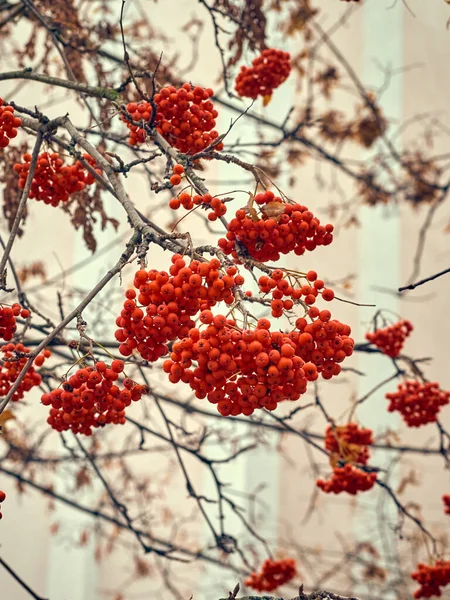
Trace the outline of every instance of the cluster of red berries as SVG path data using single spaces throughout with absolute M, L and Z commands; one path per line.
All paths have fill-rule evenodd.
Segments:
M 182 175 L 183 175 L 185 170 L 183 166 L 184 165 L 176 164 L 173 167 L 173 174 L 170 178 L 170 182 L 173 186 L 178 185 L 181 183 Z
M 287 78 L 291 72 L 290 53 L 270 48 L 264 50 L 261 55 L 253 60 L 251 67 L 242 66 L 235 82 L 235 88 L 238 94 L 242 97 L 248 97 L 255 99 L 259 96 L 266 98 L 270 98 L 274 89 L 280 86 Z
M 0 490 L 0 505 L 6 499 L 6 495 L 4 491 Z M 2 513 L 0 510 L 0 519 L 2 519 Z
M 332 493 L 337 494 L 344 492 L 355 496 L 360 491 L 368 491 L 374 486 L 377 476 L 375 472 L 367 473 L 361 470 L 349 463 L 342 467 L 334 467 L 331 480 L 317 480 L 316 485 L 326 493 Z
M 416 572 L 411 573 L 411 578 L 418 583 L 421 587 L 413 593 L 414 599 L 429 598 L 433 596 L 442 596 L 442 592 L 440 588 L 450 584 L 450 561 L 437 560 L 434 566 L 427 565 L 422 563 L 418 563 Z
M 189 193 L 183 192 L 177 196 L 171 199 L 169 203 L 170 208 L 177 211 L 181 206 L 187 210 L 192 210 L 196 206 L 201 206 L 205 208 L 211 208 L 212 210 L 208 215 L 209 221 L 214 221 L 226 214 L 227 209 L 224 203 L 218 198 L 214 197 L 209 193 L 202 195 L 197 194 L 193 196 Z M 185 169 L 184 169 L 183 165 L 175 164 L 173 168 L 173 174 L 170 178 L 170 183 L 175 186 L 180 184 Z
M 19 303 L 15 303 L 10 306 L 0 306 L 0 338 L 6 341 L 8 341 L 12 339 L 17 328 L 16 317 L 20 316 L 25 319 L 30 317 L 30 311 L 21 307 Z
M 149 271 L 143 270 L 136 272 L 134 279 L 134 286 L 139 292 L 132 289 L 126 291 L 126 298 L 120 315 L 115 321 L 119 328 L 114 335 L 120 343 L 119 350 L 122 355 L 129 356 L 135 348 L 144 360 L 155 361 L 168 352 L 166 342 L 186 337 L 195 324 L 192 317 L 202 310 L 209 309 L 222 300 L 228 305 L 234 302 L 233 287 L 244 283 L 244 278 L 238 274 L 236 267 L 230 266 L 224 274 L 220 270 L 220 261 L 215 258 L 207 262 L 191 261 L 188 267 L 181 255 L 176 254 L 172 256 L 172 264 L 168 272 L 153 269 Z
M 21 126 L 22 122 L 20 118 L 14 116 L 14 108 L 11 106 L 6 104 L 4 100 L 0 97 L 0 148 L 6 148 L 9 144 L 11 139 L 16 137 L 18 133 L 17 128 Z
M 188 192 L 183 192 L 176 197 L 171 199 L 169 203 L 170 208 L 177 211 L 182 205 L 186 210 L 190 210 L 195 206 L 201 206 L 210 208 L 213 210 L 207 214 L 210 221 L 214 221 L 218 218 L 225 215 L 227 211 L 226 205 L 220 199 L 209 194 L 191 196 Z
M 290 272 L 280 269 L 276 269 L 271 272 L 270 276 L 262 275 L 258 281 L 259 290 L 264 294 L 271 294 L 272 299 L 271 304 L 272 317 L 281 317 L 284 310 L 289 310 L 293 308 L 294 303 L 299 301 L 303 296 L 303 302 L 308 305 L 314 304 L 320 292 L 324 301 L 331 301 L 334 297 L 334 291 L 325 287 L 323 280 L 318 279 L 316 271 L 310 271 L 303 275 L 299 273 Z M 302 279 L 307 280 L 302 286 Z
M 269 559 L 266 559 L 263 564 L 259 573 L 254 572 L 244 581 L 245 585 L 254 589 L 260 592 L 267 591 L 272 591 L 292 580 L 297 574 L 295 559 L 284 559 L 277 561 Z
M 94 177 L 83 165 L 80 161 L 76 161 L 72 166 L 64 165 L 64 162 L 57 153 L 44 152 L 39 155 L 30 190 L 29 198 L 38 200 L 56 207 L 62 202 L 66 202 L 72 194 L 83 190 L 86 185 L 92 185 L 95 181 Z M 14 164 L 14 170 L 19 176 L 19 188 L 24 189 L 32 158 L 28 153 L 23 155 L 23 163 Z M 96 168 L 96 164 L 90 155 L 84 153 L 83 158 L 101 175 L 101 170 Z
M 20 343 L 9 343 L 1 347 L 0 350 L 3 354 L 3 365 L 0 364 L 0 398 L 7 395 L 28 360 L 28 355 L 32 350 Z M 11 399 L 14 403 L 24 397 L 24 393 L 41 384 L 42 378 L 40 374 L 34 370 L 34 366 L 41 367 L 44 363 L 45 359 L 51 357 L 51 352 L 47 349 L 40 353 L 35 359 L 18 388 L 13 395 Z
M 329 245 L 333 239 L 332 232 L 334 228 L 331 224 L 321 225 L 319 220 L 304 206 L 297 204 L 287 204 L 277 197 L 270 191 L 256 195 L 254 199 L 261 209 L 262 217 L 260 219 L 254 210 L 239 209 L 228 225 L 226 237 L 219 240 L 218 244 L 225 254 L 232 254 L 236 261 L 239 260 L 235 247 L 236 242 L 243 245 L 251 257 L 260 262 L 273 261 L 279 260 L 281 254 L 287 254 L 293 251 L 298 256 L 303 254 L 306 250 L 311 251 L 321 245 Z
M 213 90 L 200 87 L 192 87 L 188 82 L 178 89 L 172 86 L 164 87 L 154 96 L 153 101 L 157 108 L 156 117 L 154 122 L 157 130 L 170 144 L 181 152 L 189 154 L 194 154 L 203 150 L 214 142 L 218 137 L 218 132 L 214 129 L 218 113 L 213 103 L 209 98 L 214 94 Z M 132 102 L 127 105 L 127 111 L 135 122 L 143 121 L 150 122 L 152 114 L 152 107 L 150 103 L 145 101 L 140 103 Z M 130 130 L 129 144 L 134 145 L 145 142 L 146 137 L 146 129 L 130 123 L 123 114 L 122 119 Z M 223 149 L 223 143 L 219 142 L 213 149 L 217 151 Z
M 386 355 L 393 358 L 397 357 L 401 351 L 403 347 L 405 339 L 409 336 L 413 328 L 412 324 L 407 320 L 401 320 L 393 325 L 382 329 L 379 329 L 372 333 L 366 333 L 366 339 L 371 343 L 375 345 Z
M 303 316 L 295 321 L 296 329 L 289 334 L 289 338 L 296 344 L 296 355 L 308 363 L 308 370 L 304 367 L 308 380 L 312 381 L 317 379 L 319 374 L 327 381 L 341 372 L 340 363 L 353 354 L 354 339 L 350 337 L 351 330 L 349 326 L 337 320 L 332 320 L 330 311 L 326 310 L 319 311 L 318 307 L 311 307 L 308 312 L 309 317 L 313 319 L 310 324 Z
M 287 334 L 270 331 L 270 320 L 260 318 L 255 329 L 238 329 L 236 322 L 221 315 L 214 316 L 210 310 L 203 310 L 200 315 L 200 320 L 206 327 L 201 331 L 195 327 L 189 330 L 188 336 L 173 345 L 170 358 L 164 362 L 163 368 L 172 383 L 182 381 L 190 386 L 198 399 L 206 398 L 211 404 L 216 404 L 219 412 L 224 416 L 244 414 L 251 415 L 255 409 L 263 409 L 274 410 L 279 402 L 288 399 L 297 401 L 306 390 L 308 378 L 317 379 L 317 368 L 296 355 L 296 342 Z
M 354 495 L 359 491 L 366 491 L 372 488 L 377 478 L 376 473 L 366 473 L 353 464 L 367 465 L 370 456 L 368 446 L 373 443 L 372 430 L 360 428 L 356 423 L 350 423 L 344 426 L 332 427 L 327 428 L 325 439 L 325 447 L 330 453 L 330 462 L 333 467 L 333 473 L 330 480 L 317 480 L 316 485 L 326 493 L 338 494 L 344 492 Z M 342 467 L 338 466 L 341 460 L 349 462 Z
M 442 496 L 442 500 L 444 504 L 444 513 L 450 515 L 450 495 L 446 495 L 448 494 Z
M 356 423 L 349 423 L 343 426 L 328 427 L 326 431 L 325 442 L 325 447 L 329 452 L 333 454 L 332 461 L 341 459 L 352 462 L 366 465 L 369 458 L 369 453 L 368 446 L 373 444 L 373 433 L 371 429 L 360 428 Z
M 447 405 L 450 401 L 450 392 L 441 390 L 438 383 L 434 382 L 421 383 L 416 380 L 407 380 L 398 385 L 397 392 L 387 393 L 386 397 L 390 402 L 388 409 L 389 412 L 397 411 L 400 412 L 404 420 L 409 427 L 418 427 L 425 424 L 436 421 L 441 407 Z
M 53 429 L 60 432 L 68 430 L 86 435 L 92 435 L 92 428 L 101 427 L 108 423 L 125 424 L 125 409 L 134 401 L 138 401 L 148 390 L 146 386 L 142 386 L 127 377 L 123 381 L 123 390 L 115 383 L 124 369 L 124 363 L 120 360 L 112 360 L 110 367 L 103 361 L 97 361 L 94 368 L 90 366 L 79 369 L 60 387 L 42 395 L 41 402 L 46 406 L 51 406 L 50 415 L 47 421 Z

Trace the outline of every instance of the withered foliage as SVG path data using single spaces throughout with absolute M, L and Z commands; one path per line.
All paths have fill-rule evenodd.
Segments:
M 319 13 L 319 9 L 312 6 L 311 0 L 299 0 L 298 2 L 294 2 L 289 14 L 289 17 L 283 27 L 283 31 L 290 37 L 299 32 L 303 34 L 305 41 L 310 41 L 313 36 L 313 32 L 309 22 Z
M 403 155 L 404 175 L 404 179 L 402 183 L 405 190 L 404 194 L 405 200 L 415 206 L 432 203 L 437 199 L 442 192 L 439 188 L 442 174 L 442 169 L 438 166 L 434 160 L 426 158 L 421 151 Z
M 234 52 L 230 56 L 228 62 L 228 66 L 235 65 L 241 58 L 247 47 L 251 51 L 261 51 L 266 47 L 265 43 L 266 37 L 266 28 L 267 22 L 265 14 L 266 8 L 264 5 L 264 0 L 247 0 L 244 2 L 236 0 L 215 0 L 214 7 L 227 16 L 233 24 L 237 25 L 235 32 L 229 42 L 229 50 Z
M 322 94 L 327 100 L 331 99 L 331 93 L 335 88 L 339 82 L 340 78 L 339 72 L 336 66 L 332 65 L 328 65 L 316 75 L 314 81 L 318 86 Z
M 81 229 L 83 233 L 83 238 L 89 250 L 95 252 L 97 246 L 97 242 L 95 236 L 95 227 L 98 222 L 102 232 L 108 224 L 112 225 L 116 231 L 120 223 L 118 220 L 110 217 L 106 214 L 101 196 L 101 189 L 97 184 L 93 191 L 86 189 L 74 195 L 66 204 L 62 205 L 63 210 L 71 215 L 71 222 L 76 230 Z
M 24 265 L 19 268 L 17 272 L 18 277 L 21 283 L 23 284 L 27 283 L 30 279 L 34 278 L 38 278 L 42 281 L 45 281 L 47 278 L 47 274 L 45 266 L 42 261 L 36 261 L 29 264 Z

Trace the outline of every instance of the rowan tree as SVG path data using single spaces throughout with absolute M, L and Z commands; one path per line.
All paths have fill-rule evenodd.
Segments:
M 48 598 L 30 579 L 27 565 L 9 560 L 11 539 L 37 556 L 42 551 L 17 523 L 35 501 L 34 519 L 78 547 L 91 551 L 108 574 L 108 588 L 95 590 L 96 597 L 128 600 L 137 594 L 218 599 L 290 597 L 296 600 L 342 600 L 438 597 L 450 593 L 450 550 L 445 526 L 450 510 L 448 404 L 448 375 L 433 366 L 434 345 L 420 333 L 434 325 L 426 301 L 412 290 L 446 274 L 450 268 L 420 279 L 432 219 L 448 197 L 447 155 L 431 152 L 439 129 L 434 118 L 421 115 L 399 126 L 383 108 L 383 94 L 396 76 L 386 68 L 380 89 L 366 83 L 338 41 L 365 10 L 365 0 L 318 2 L 314 0 L 205 0 L 180 2 L 172 24 L 167 3 L 132 0 L 0 0 L 0 184 L 3 218 L 0 234 L 0 528 L 7 532 L 0 554 L 1 574 L 15 580 L 18 597 Z M 386 293 L 424 302 L 418 314 L 405 299 L 397 312 L 358 294 L 357 278 L 366 277 L 375 287 L 383 285 L 365 264 L 355 275 L 346 264 L 364 213 L 380 214 L 380 207 L 397 209 L 419 224 L 414 256 L 407 255 L 411 276 Z M 428 464 L 439 470 L 444 489 L 428 488 L 424 504 L 418 495 L 422 475 L 427 486 Z M 77 528 L 56 517 L 59 504 L 92 519 Z M 354 530 L 347 512 L 366 502 L 371 519 Z M 361 394 L 362 364 L 376 383 Z M 446 315 L 429 335 L 445 341 Z M 411 128 L 412 143 L 398 142 L 398 130 Z M 298 481 L 304 497 L 301 516 L 293 490 Z M 75 260 L 67 254 L 70 241 L 83 246 Z M 250 486 L 237 475 L 253 463 Z M 280 460 L 275 468 L 262 464 L 272 456 Z M 429 507 L 438 507 L 438 519 L 429 519 Z M 280 488 L 279 515 L 272 504 Z

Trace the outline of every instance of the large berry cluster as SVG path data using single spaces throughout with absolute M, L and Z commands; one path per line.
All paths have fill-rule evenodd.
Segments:
M 169 203 L 170 208 L 176 210 L 183 206 L 186 210 L 190 210 L 194 208 L 194 206 L 200 206 L 213 209 L 208 214 L 208 218 L 210 221 L 214 221 L 218 218 L 225 215 L 227 211 L 226 205 L 220 199 L 209 194 L 199 195 L 197 194 L 193 196 L 187 192 L 183 192 L 176 197 L 171 199 Z
M 450 392 L 441 390 L 438 383 L 434 382 L 421 383 L 416 380 L 408 380 L 399 384 L 396 392 L 386 394 L 386 398 L 391 401 L 387 410 L 391 412 L 396 411 L 400 412 L 404 420 L 409 427 L 417 427 L 437 420 L 437 416 L 441 407 L 447 405 L 450 401 Z
M 6 499 L 6 495 L 4 491 L 0 490 L 0 505 Z M 2 519 L 2 513 L 0 510 L 0 519 Z
M 445 495 L 442 496 L 442 500 L 444 504 L 444 513 L 450 515 L 450 495 L 445 494 Z
M 333 427 L 329 426 L 326 432 L 325 441 L 325 447 L 330 453 L 330 462 L 333 468 L 333 473 L 330 480 L 316 480 L 317 486 L 325 492 L 337 494 L 344 492 L 354 495 L 359 491 L 366 491 L 372 488 L 375 483 L 377 477 L 376 473 L 367 473 L 351 463 L 362 465 L 367 465 L 370 456 L 367 446 L 373 443 L 372 433 L 371 429 L 360 429 L 356 423 L 350 423 L 344 426 Z M 339 466 L 339 461 L 349 461 L 343 466 Z
M 253 60 L 251 67 L 242 66 L 235 82 L 235 88 L 238 94 L 242 97 L 248 97 L 255 99 L 259 96 L 266 98 L 270 98 L 274 89 L 280 86 L 287 78 L 291 72 L 290 53 L 270 48 L 263 50 L 261 55 Z
M 125 409 L 134 401 L 140 400 L 141 396 L 147 392 L 146 386 L 139 385 L 129 378 L 124 379 L 122 389 L 115 383 L 124 369 L 124 363 L 120 360 L 113 360 L 110 366 L 101 361 L 97 362 L 94 367 L 87 367 L 79 369 L 60 387 L 42 395 L 41 400 L 45 406 L 51 406 L 50 415 L 47 421 L 53 429 L 60 432 L 68 430 L 86 435 L 92 435 L 92 428 L 101 427 L 108 423 L 125 424 Z
M 22 122 L 20 118 L 14 116 L 14 108 L 6 103 L 1 97 L 0 100 L 0 148 L 6 148 L 9 144 L 11 139 L 16 137 L 18 133 L 17 128 L 21 126 Z
M 209 309 L 221 301 L 229 305 L 234 302 L 233 287 L 244 283 L 243 277 L 237 273 L 236 267 L 230 266 L 224 274 L 220 270 L 220 261 L 214 258 L 208 262 L 191 261 L 188 267 L 180 254 L 172 255 L 172 264 L 168 272 L 153 269 L 149 271 L 141 270 L 135 273 L 134 285 L 139 291 L 138 295 L 134 289 L 127 290 L 126 297 L 120 316 L 115 321 L 119 328 L 114 335 L 120 343 L 119 350 L 122 355 L 129 356 L 135 348 L 145 360 L 155 361 L 168 352 L 166 342 L 186 337 L 195 324 L 192 317 L 202 310 Z
M 259 289 L 264 295 L 270 294 L 272 299 L 271 302 L 272 317 L 281 317 L 284 310 L 289 310 L 301 299 L 306 305 L 310 305 L 314 304 L 319 293 L 325 301 L 330 301 L 334 298 L 334 294 L 333 290 L 326 288 L 323 281 L 317 278 L 317 274 L 314 270 L 304 274 L 282 269 L 274 269 L 269 275 L 263 275 L 259 277 L 258 284 Z
M 20 343 L 10 343 L 2 346 L 0 349 L 2 353 L 3 364 L 0 364 L 0 397 L 6 396 L 22 370 L 28 359 L 27 355 L 32 351 L 27 347 Z M 42 378 L 40 374 L 36 372 L 34 366 L 40 367 L 51 354 L 50 350 L 44 350 L 41 354 L 36 357 L 32 366 L 28 370 L 24 378 L 11 398 L 12 401 L 16 402 L 24 397 L 24 393 L 41 384 Z
M 417 599 L 424 598 L 429 598 L 433 596 L 442 596 L 442 592 L 440 588 L 450 584 L 450 561 L 437 560 L 435 566 L 432 566 L 421 563 L 417 564 L 417 571 L 411 573 L 411 578 L 420 584 L 420 588 L 414 592 L 413 596 Z
M 290 581 L 295 577 L 297 573 L 295 561 L 294 559 L 284 559 L 277 561 L 269 559 L 266 559 L 263 564 L 259 573 L 252 572 L 249 577 L 244 581 L 245 585 L 254 589 L 260 592 L 266 591 L 270 592 Z
M 171 145 L 183 153 L 194 154 L 203 150 L 218 138 L 218 132 L 214 129 L 218 113 L 213 103 L 209 98 L 214 94 L 213 90 L 200 87 L 192 87 L 189 83 L 185 83 L 181 88 L 177 89 L 172 86 L 164 87 L 154 96 L 153 101 L 157 108 L 156 117 L 154 122 L 157 130 Z M 132 102 L 127 105 L 127 111 L 135 122 L 145 121 L 149 122 L 152 115 L 152 105 L 145 101 L 140 103 Z M 129 144 L 134 145 L 145 142 L 146 132 L 144 128 L 129 122 L 123 114 L 122 119 L 130 130 Z M 223 147 L 223 143 L 219 142 L 213 149 L 220 151 Z
M 214 316 L 208 309 L 200 314 L 200 321 L 207 326 L 203 330 L 193 327 L 185 338 L 173 345 L 170 359 L 166 360 L 163 367 L 172 382 L 182 381 L 189 384 L 194 391 L 197 398 L 206 398 L 209 402 L 217 405 L 217 409 L 223 416 L 244 414 L 249 416 L 256 409 L 266 408 L 273 411 L 279 402 L 286 399 L 297 400 L 306 390 L 309 373 L 317 374 L 314 364 L 306 364 L 296 353 L 296 343 L 286 334 L 270 331 L 270 321 L 260 318 L 255 329 L 238 329 L 236 322 L 221 315 Z
M 306 250 L 311 251 L 321 245 L 329 245 L 333 239 L 332 232 L 334 228 L 331 224 L 321 225 L 319 219 L 304 206 L 297 204 L 286 204 L 270 190 L 255 196 L 254 200 L 260 206 L 262 218 L 257 217 L 256 211 L 249 211 L 245 209 L 239 209 L 228 225 L 226 237 L 219 240 L 218 245 L 227 254 L 232 254 L 237 262 L 238 258 L 235 247 L 235 242 L 242 244 L 246 249 L 249 255 L 258 261 L 262 262 L 279 260 L 281 254 L 287 254 L 293 252 L 297 255 L 302 255 Z
M 18 303 L 15 303 L 10 306 L 0 306 L 0 338 L 6 341 L 10 341 L 12 339 L 17 328 L 16 317 L 20 315 L 21 317 L 25 319 L 30 317 L 30 313 L 27 309 L 23 309 Z
M 62 202 L 66 202 L 71 195 L 84 189 L 86 185 L 92 185 L 95 181 L 94 175 L 88 172 L 80 161 L 76 161 L 72 166 L 64 165 L 64 162 L 57 153 L 44 152 L 39 155 L 30 190 L 29 198 L 38 200 L 56 207 Z M 23 163 L 14 164 L 14 170 L 19 176 L 19 188 L 24 189 L 32 158 L 28 153 L 23 155 Z M 101 170 L 95 168 L 96 164 L 90 155 L 84 153 L 83 158 L 100 174 Z
M 223 416 L 243 414 L 250 415 L 257 409 L 274 410 L 279 402 L 286 400 L 297 400 L 306 390 L 308 381 L 315 381 L 321 372 L 323 379 L 329 379 L 341 371 L 339 363 L 353 352 L 353 339 L 349 337 L 350 327 L 336 321 L 330 321 L 331 313 L 323 310 L 318 318 L 309 323 L 303 318 L 297 319 L 295 329 L 289 333 L 273 332 L 267 319 L 259 319 L 254 329 L 240 329 L 235 321 L 221 315 L 213 315 L 208 309 L 200 312 L 200 322 L 206 326 L 203 330 L 193 327 L 185 338 L 174 344 L 170 357 L 164 364 L 164 369 L 173 383 L 181 381 L 189 384 L 197 398 L 204 398 L 216 405 L 218 410 Z
M 403 347 L 405 339 L 409 336 L 413 328 L 412 324 L 407 320 L 401 320 L 393 325 L 385 328 L 379 329 L 372 333 L 366 333 L 366 339 L 371 343 L 375 345 L 385 354 L 393 358 L 397 357 L 401 351 Z

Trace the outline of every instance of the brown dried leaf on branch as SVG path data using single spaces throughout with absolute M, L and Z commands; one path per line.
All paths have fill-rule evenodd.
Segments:
M 368 563 L 363 571 L 363 576 L 367 579 L 372 581 L 377 580 L 381 582 L 385 581 L 387 577 L 387 573 L 386 570 L 379 566 L 374 563 Z
M 296 3 L 294 7 L 289 14 L 289 18 L 283 27 L 283 31 L 289 36 L 291 36 L 298 32 L 302 32 L 306 41 L 310 41 L 314 35 L 312 29 L 309 25 L 309 22 L 318 14 L 319 9 L 312 7 L 310 0 L 302 0 L 302 2 Z
M 332 109 L 327 112 L 318 120 L 319 124 L 319 135 L 326 140 L 336 143 L 353 137 L 352 123 L 347 121 L 344 113 L 340 111 Z
M 323 96 L 327 99 L 331 99 L 331 93 L 334 89 L 340 80 L 340 76 L 338 70 L 335 66 L 331 65 L 327 65 L 324 69 L 317 74 L 314 81 L 319 87 Z
M 263 5 L 265 0 L 247 0 L 241 8 L 238 3 L 227 0 L 215 0 L 214 7 L 231 16 L 231 21 L 238 24 L 236 31 L 229 43 L 229 49 L 234 51 L 228 62 L 228 66 L 235 65 L 241 58 L 247 46 L 250 51 L 263 50 L 266 46 L 266 26 L 267 22 L 265 14 L 266 12 Z
M 19 268 L 17 273 L 19 279 L 22 284 L 26 283 L 29 279 L 34 278 L 38 278 L 45 282 L 47 278 L 47 275 L 44 263 L 41 261 L 36 261 L 29 264 L 24 265 Z
M 405 188 L 404 194 L 405 200 L 415 206 L 422 204 L 426 204 L 433 203 L 441 192 L 436 186 L 439 185 L 442 172 L 441 168 L 432 160 L 424 157 L 420 151 L 415 152 L 415 153 L 403 156 L 403 164 L 405 167 L 405 178 L 401 185 Z
M 378 204 L 387 204 L 391 198 L 391 194 L 384 189 L 377 181 L 377 177 L 375 171 L 370 171 L 368 170 L 361 173 L 361 177 L 357 184 L 357 193 L 361 198 L 362 202 L 371 206 L 374 206 Z
M 116 231 L 120 223 L 117 219 L 109 217 L 106 213 L 101 198 L 101 190 L 97 185 L 92 194 L 86 189 L 72 197 L 67 204 L 62 207 L 64 211 L 71 215 L 71 222 L 76 230 L 82 229 L 83 233 L 83 238 L 88 248 L 91 252 L 95 252 L 97 246 L 97 242 L 94 233 L 94 227 L 100 218 L 100 224 L 102 232 L 110 223 Z
M 75 476 L 75 488 L 77 491 L 84 487 L 90 486 L 91 482 L 91 477 L 90 477 L 88 469 L 86 467 L 82 467 L 82 468 L 78 470 Z
M 366 116 L 358 117 L 355 121 L 353 127 L 353 140 L 366 148 L 370 148 L 378 138 L 383 135 L 387 128 L 387 121 L 382 115 L 380 110 L 376 108 L 375 112 L 371 112 Z
M 144 559 L 138 556 L 135 556 L 134 559 L 135 573 L 136 577 L 140 578 L 151 577 L 153 570 L 150 564 Z
M 400 495 L 404 492 L 409 485 L 417 486 L 420 483 L 417 474 L 416 470 L 411 469 L 401 480 L 397 488 L 396 494 Z

